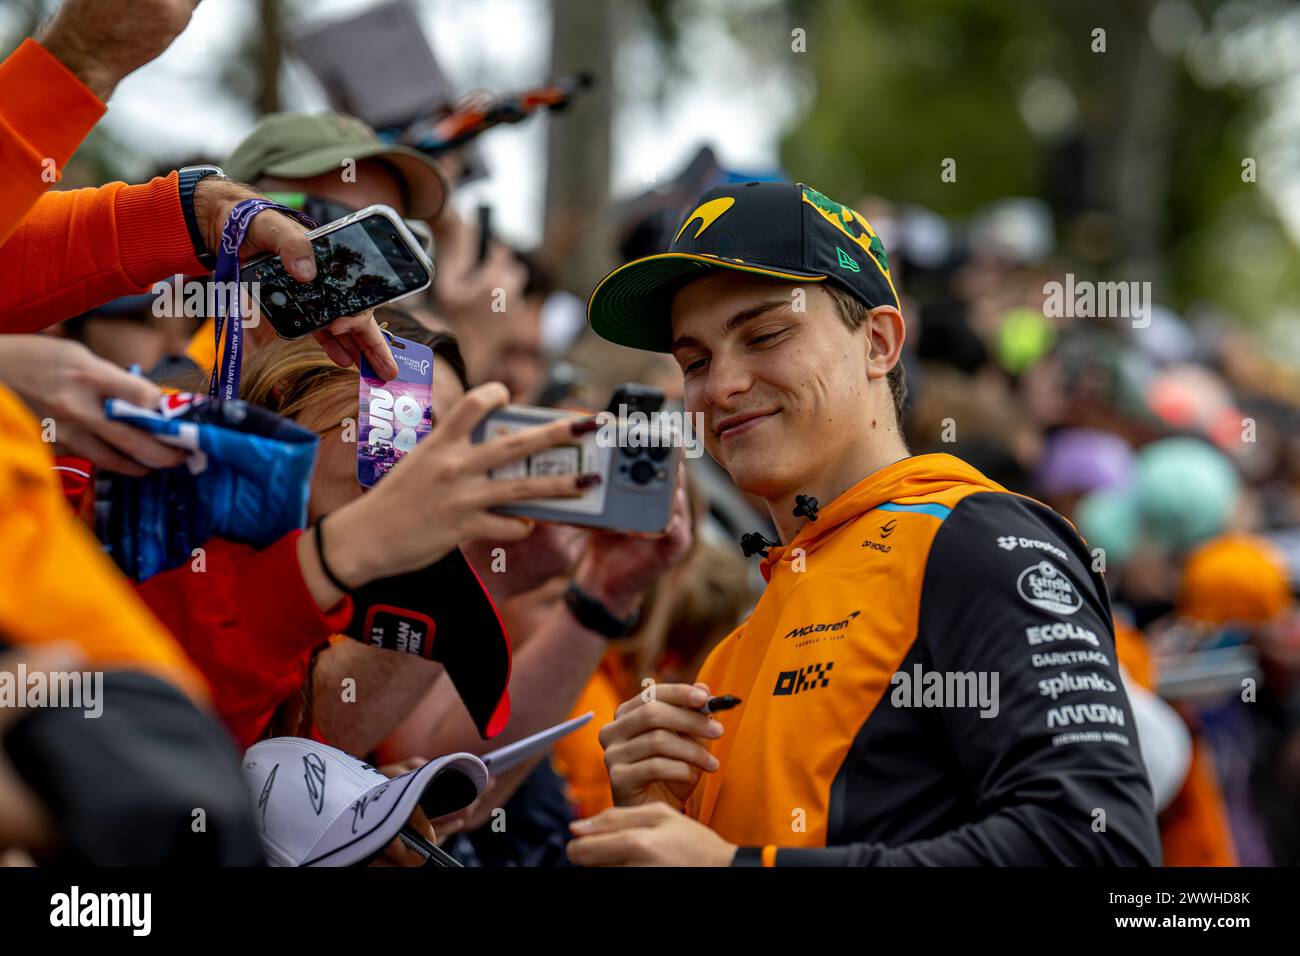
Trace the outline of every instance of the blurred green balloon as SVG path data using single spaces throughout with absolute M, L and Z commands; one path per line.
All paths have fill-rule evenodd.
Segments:
M 1135 488 L 1138 510 L 1143 532 L 1156 544 L 1173 551 L 1183 551 L 1221 533 L 1240 496 L 1241 483 L 1235 467 L 1227 456 L 1203 440 L 1182 437 L 1165 439 L 1146 446 L 1138 455 L 1138 468 Z
M 1136 498 L 1132 491 L 1111 489 L 1092 492 L 1082 497 L 1076 506 L 1075 521 L 1090 550 L 1102 549 L 1107 568 L 1124 566 L 1137 546 L 1139 521 Z
M 1018 375 L 1030 367 L 1049 351 L 1055 341 L 1055 330 L 1050 321 L 1039 311 L 1024 307 L 1009 309 L 1004 315 L 998 332 L 997 351 L 999 362 L 1007 372 Z

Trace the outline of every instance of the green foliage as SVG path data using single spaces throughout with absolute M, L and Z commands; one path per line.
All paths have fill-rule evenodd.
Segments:
M 807 61 L 816 85 L 808 114 L 783 142 L 782 159 L 790 173 L 834 195 L 855 197 L 869 191 L 923 204 L 949 215 L 967 214 L 990 199 L 1011 194 L 1037 193 L 1041 149 L 1018 116 L 1017 88 L 1039 61 L 1050 61 L 1062 42 L 1035 4 L 923 0 L 900 5 L 835 2 L 815 6 L 815 19 L 809 24 Z M 948 157 L 956 160 L 956 182 L 941 181 L 941 164 Z

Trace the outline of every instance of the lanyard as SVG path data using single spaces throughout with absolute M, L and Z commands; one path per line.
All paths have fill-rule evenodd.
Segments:
M 214 319 L 216 353 L 209 390 L 210 397 L 228 400 L 238 398 L 240 377 L 242 336 L 242 290 L 240 286 L 241 265 L 239 251 L 254 218 L 269 208 L 280 211 L 313 229 L 317 223 L 299 211 L 264 199 L 259 198 L 240 201 L 230 212 L 223 227 L 213 279 L 219 289 L 227 293 L 216 297 L 218 305 Z M 222 302 L 229 315 L 223 315 Z M 223 327 L 226 334 L 223 347 Z

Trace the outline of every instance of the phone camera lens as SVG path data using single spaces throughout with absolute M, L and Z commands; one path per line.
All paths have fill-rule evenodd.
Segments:
M 662 461 L 667 457 L 671 450 L 670 446 L 666 445 L 650 446 L 647 451 L 650 458 L 655 461 Z
M 279 307 L 285 306 L 288 302 L 288 297 L 284 292 L 276 291 L 270 295 L 269 299 L 272 305 Z
M 655 467 L 648 461 L 642 460 L 636 462 L 631 469 L 631 477 L 634 482 L 643 485 L 648 483 L 654 479 L 656 471 Z

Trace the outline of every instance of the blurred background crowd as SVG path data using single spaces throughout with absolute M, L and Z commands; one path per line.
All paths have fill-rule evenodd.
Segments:
M 789 178 L 853 202 L 886 243 L 908 326 L 906 439 L 913 453 L 954 453 L 1009 489 L 1046 501 L 1078 526 L 1106 577 L 1128 673 L 1181 718 L 1162 751 L 1175 755 L 1161 814 L 1167 864 L 1292 865 L 1300 862 L 1300 205 L 1300 9 L 1284 3 L 1202 0 L 884 3 L 795 0 L 619 0 L 402 0 L 396 3 L 207 0 L 173 49 L 124 83 L 112 112 L 79 153 L 58 188 L 146 178 L 197 161 L 214 162 L 256 186 L 356 208 L 356 193 L 329 189 L 337 160 L 312 165 L 310 121 L 281 115 L 339 111 L 361 118 L 337 137 L 425 149 L 454 187 L 446 212 L 429 224 L 438 274 L 431 294 L 402 302 L 389 318 L 455 334 L 471 382 L 504 381 L 516 402 L 599 410 L 619 382 L 651 383 L 679 402 L 682 379 L 671 357 L 622 349 L 595 338 L 584 323 L 584 299 L 608 267 L 664 249 L 693 198 L 718 183 Z M 595 732 L 645 679 L 690 680 L 707 651 L 752 608 L 763 581 L 736 543 L 742 532 L 772 531 L 764 514 L 707 458 L 687 462 L 695 533 L 691 551 L 651 588 L 635 635 L 613 644 L 574 710 L 598 712 L 514 798 L 536 834 L 482 832 L 473 850 L 487 862 L 560 862 L 558 818 L 599 811 L 610 799 Z M 116 363 L 148 369 L 185 352 L 203 319 L 155 318 L 151 296 L 115 301 L 56 329 Z M 1055 315 L 1047 294 L 1070 281 L 1150 283 L 1148 307 L 1106 317 Z M 508 628 L 519 645 L 568 580 L 559 566 L 553 583 L 507 605 Z M 0 9 L 0 55 L 29 35 L 52 3 L 9 0 Z M 302 147 L 267 131 L 284 122 L 302 132 Z

